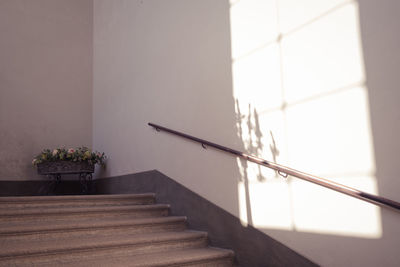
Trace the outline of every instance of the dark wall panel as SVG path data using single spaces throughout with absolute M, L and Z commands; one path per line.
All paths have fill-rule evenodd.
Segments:
M 250 226 L 243 227 L 239 219 L 190 190 L 170 178 L 155 170 L 145 172 L 109 178 L 105 178 L 96 180 L 94 185 L 96 193 L 101 194 L 137 193 L 152 192 L 156 193 L 157 203 L 170 203 L 172 215 L 184 215 L 188 217 L 188 226 L 190 229 L 208 231 L 211 246 L 226 248 L 234 250 L 237 263 L 241 266 L 315 266 L 317 265 L 282 244 L 266 235 L 260 231 Z

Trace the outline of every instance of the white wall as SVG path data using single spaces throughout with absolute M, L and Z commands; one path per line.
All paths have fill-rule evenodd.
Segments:
M 325 266 L 396 266 L 400 260 L 397 249 L 400 244 L 399 214 L 292 178 L 285 180 L 275 173 L 241 161 L 211 149 L 203 150 L 201 146 L 164 133 L 158 133 L 146 125 L 153 122 L 309 172 L 370 192 L 398 200 L 400 180 L 396 177 L 399 170 L 396 160 L 400 144 L 398 140 L 400 112 L 395 101 L 400 98 L 398 71 L 400 60 L 397 50 L 400 40 L 397 34 L 399 4 L 395 1 L 323 1 L 317 0 L 291 1 L 287 0 L 271 1 L 242 0 L 234 1 L 190 0 L 116 1 L 94 0 L 94 91 L 93 146 L 109 155 L 108 167 L 102 176 L 112 176 L 153 169 L 157 169 L 242 219 L 244 226 L 249 223 L 314 261 Z
M 23 180 L 42 179 L 35 174 L 35 170 L 31 164 L 33 157 L 40 153 L 42 149 L 63 146 L 90 146 L 92 141 L 92 51 L 93 1 L 89 0 L 0 0 L 0 167 L 0 180 Z
M 109 157 L 106 176 L 123 174 L 153 169 L 157 169 L 174 178 L 224 207 L 232 213 L 237 213 L 237 168 L 235 160 L 210 150 L 205 151 L 198 145 L 194 145 L 177 138 L 157 133 L 146 124 L 150 122 L 158 123 L 223 143 L 229 140 L 229 144 L 237 145 L 234 103 L 232 88 L 230 65 L 229 17 L 227 1 L 95 1 L 94 6 L 94 138 L 94 147 L 107 153 Z

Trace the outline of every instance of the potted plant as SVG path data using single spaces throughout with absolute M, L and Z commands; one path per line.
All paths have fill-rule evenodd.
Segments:
M 94 171 L 95 164 L 99 164 L 104 167 L 105 163 L 106 157 L 104 153 L 96 152 L 92 151 L 86 147 L 79 147 L 77 148 L 72 148 L 68 149 L 62 148 L 57 148 L 52 150 L 48 149 L 45 149 L 38 155 L 33 159 L 32 164 L 35 166 L 37 166 L 38 174 L 46 175 L 53 174 L 68 174 L 84 172 L 93 173 Z
M 62 148 L 57 148 L 52 150 L 48 149 L 45 149 L 33 159 L 32 164 L 37 167 L 38 174 L 45 175 L 49 178 L 53 178 L 53 190 L 54 192 L 61 179 L 61 175 L 66 174 L 79 174 L 79 178 L 82 188 L 82 193 L 88 193 L 91 184 L 92 176 L 96 163 L 104 167 L 105 167 L 106 154 L 95 151 L 95 153 L 86 147 L 79 147 L 77 148 L 72 148 L 68 149 Z

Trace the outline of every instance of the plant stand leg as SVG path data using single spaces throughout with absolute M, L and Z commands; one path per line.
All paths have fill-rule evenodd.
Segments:
M 88 173 L 88 194 L 92 194 L 92 173 Z
M 92 174 L 90 173 L 80 173 L 79 175 L 79 179 L 81 186 L 81 193 L 83 194 L 87 194 L 91 192 L 92 176 Z
M 61 174 L 53 174 L 51 175 L 47 175 L 50 181 L 49 182 L 49 186 L 48 190 L 47 195 L 53 194 L 54 195 L 56 194 L 56 190 L 61 180 Z

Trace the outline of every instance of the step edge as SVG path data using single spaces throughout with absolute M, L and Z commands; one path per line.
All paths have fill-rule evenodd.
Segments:
M 0 204 L 9 202 L 13 203 L 17 202 L 36 201 L 57 201 L 55 202 L 66 200 L 84 200 L 88 199 L 92 200 L 103 199 L 109 199 L 144 198 L 150 197 L 151 198 L 155 198 L 156 194 L 154 193 L 142 193 L 138 194 L 110 194 L 88 195 L 72 195 L 50 196 L 12 196 L 0 197 Z
M 80 223 L 83 223 L 77 226 L 63 225 L 56 226 L 49 224 L 38 224 L 38 227 L 32 227 L 25 230 L 21 229 L 16 229 L 10 228 L 9 231 L 0 231 L 0 236 L 5 235 L 14 235 L 33 234 L 37 233 L 37 234 L 49 232 L 72 231 L 81 231 L 97 229 L 97 230 L 109 228 L 114 228 L 134 226 L 157 225 L 176 223 L 187 223 L 187 216 L 162 216 L 160 217 L 134 218 L 121 222 L 112 222 L 103 224 L 93 225 L 86 221 Z
M 124 211 L 137 211 L 148 210 L 167 209 L 171 208 L 169 204 L 160 204 L 156 203 L 154 204 L 143 204 L 121 205 L 109 205 L 103 206 L 81 207 L 62 207 L 57 208 L 53 207 L 49 208 L 41 207 L 43 208 L 34 208 L 15 210 L 0 209 L 0 218 L 3 217 L 21 216 L 38 215 L 42 216 L 52 214 L 64 214 L 69 213 L 74 214 L 78 213 L 99 212 L 115 211 L 113 212 Z
M 177 237 L 173 236 L 165 236 L 160 239 L 156 239 L 160 237 L 155 234 L 150 234 L 140 240 L 135 239 L 135 234 L 131 238 L 133 239 L 125 240 L 113 240 L 108 243 L 92 244 L 83 244 L 79 246 L 73 246 L 61 248 L 51 249 L 51 247 L 45 247 L 43 251 L 38 246 L 36 251 L 23 250 L 12 252 L 7 255 L 2 255 L 0 252 L 0 261 L 15 257 L 22 258 L 26 257 L 51 255 L 72 253 L 77 252 L 88 252 L 93 251 L 98 249 L 102 250 L 109 249 L 114 249 L 132 247 L 142 247 L 154 244 L 165 244 L 181 242 L 185 241 L 206 240 L 208 237 L 206 232 L 192 233 L 194 232 L 184 231 L 185 234 L 181 234 Z

